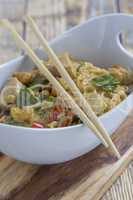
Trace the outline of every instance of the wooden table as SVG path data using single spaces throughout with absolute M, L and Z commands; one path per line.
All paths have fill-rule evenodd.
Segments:
M 85 155 L 71 161 L 61 164 L 56 165 L 38 166 L 27 164 L 22 162 L 16 161 L 4 155 L 0 155 L 0 199 L 2 200 L 6 199 L 15 200 L 79 200 L 99 200 L 103 196 L 102 200 L 132 200 L 133 190 L 133 162 L 132 164 L 133 156 L 133 118 L 129 117 L 117 131 L 113 136 L 113 139 L 122 156 L 119 162 L 110 151 L 106 149 L 101 145 L 92 151 Z M 121 176 L 118 180 L 118 178 L 121 174 Z M 107 190 L 107 192 L 104 196 L 104 194 Z M 113 182 L 115 184 L 112 186 Z

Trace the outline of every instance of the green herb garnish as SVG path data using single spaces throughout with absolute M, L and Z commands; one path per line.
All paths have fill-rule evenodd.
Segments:
M 105 75 L 98 77 L 92 79 L 92 82 L 95 86 L 100 88 L 107 92 L 112 92 L 117 86 L 120 82 L 114 77 L 113 76 L 109 74 L 110 75 Z
M 33 94 L 35 93 L 29 88 L 25 87 L 21 89 L 17 97 L 17 106 L 20 107 L 26 106 L 33 105 L 39 102 L 41 100 Z
M 46 85 L 50 82 L 43 76 L 44 75 L 38 74 L 34 76 L 31 81 L 29 85 L 30 86 L 32 86 L 38 84 L 42 84 Z
M 51 102 L 53 102 L 55 99 L 55 97 L 53 96 L 48 96 L 47 100 Z

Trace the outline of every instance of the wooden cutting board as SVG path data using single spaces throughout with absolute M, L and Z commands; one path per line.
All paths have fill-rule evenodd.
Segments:
M 63 164 L 54 165 L 48 166 L 37 166 L 23 163 L 12 159 L 6 156 L 1 155 L 0 160 L 0 199 L 23 200 L 88 200 L 96 200 L 100 199 L 105 192 L 121 174 L 133 158 L 133 118 L 131 115 L 117 131 L 113 136 L 113 140 L 114 140 L 122 156 L 122 157 L 118 162 L 111 152 L 105 149 L 102 145 L 85 155 L 72 161 L 67 162 Z

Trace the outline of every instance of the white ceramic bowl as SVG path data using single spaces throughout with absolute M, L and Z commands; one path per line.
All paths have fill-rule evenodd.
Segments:
M 27 162 L 39 164 L 46 164 L 57 163 L 67 161 L 89 152 L 101 143 L 97 137 L 92 133 L 90 129 L 81 124 L 82 125 L 71 126 L 63 128 L 45 129 L 38 129 L 18 127 L 12 126 L 10 125 L 0 124 L 0 151 L 16 159 L 21 160 Z M 95 64 L 108 66 L 111 64 L 121 64 L 131 66 L 132 60 L 132 56 L 125 51 L 119 42 L 118 38 L 116 33 L 118 33 L 122 24 L 120 18 L 127 20 L 129 20 L 133 28 L 133 20 L 132 16 L 124 15 L 123 14 L 119 15 L 115 14 L 93 19 L 65 33 L 51 42 L 52 47 L 59 53 L 65 51 L 67 51 L 74 56 L 80 59 L 85 59 Z M 107 113 L 101 116 L 100 120 L 106 128 L 111 135 L 120 125 L 127 116 L 133 107 L 132 103 L 133 95 L 131 94 L 121 103 L 116 107 Z M 22 70 L 27 70 L 34 66 L 27 56 L 22 56 L 5 64 L 0 66 L 0 87 L 2 87 L 7 79 L 14 71 L 24 69 Z M 36 50 L 37 54 L 42 58 L 46 58 L 46 56 L 42 50 Z M 112 29 L 112 33 L 116 32 L 113 38 L 111 33 L 110 36 L 106 34 L 106 30 L 110 30 L 110 25 Z M 118 24 L 112 24 L 112 19 L 118 21 Z M 111 38 L 111 41 L 108 39 Z

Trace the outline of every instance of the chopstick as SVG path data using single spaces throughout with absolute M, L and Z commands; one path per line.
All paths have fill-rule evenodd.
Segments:
M 7 28 L 12 34 L 12 35 L 20 48 L 24 50 L 31 59 L 36 65 L 41 73 L 51 82 L 53 86 L 60 95 L 61 93 L 64 98 L 65 96 L 65 100 L 71 108 L 74 113 L 79 116 L 79 117 L 87 127 L 91 129 L 102 142 L 105 146 L 106 147 L 108 147 L 108 145 L 107 143 L 103 137 L 92 122 L 89 120 L 87 116 L 78 105 L 74 100 L 65 90 L 52 74 L 43 63 L 30 47 L 22 38 L 18 33 L 14 27 L 8 20 L 4 19 L 2 19 L 0 24 Z M 118 154 L 117 157 L 119 156 Z
M 67 83 L 71 91 L 74 95 L 76 94 L 78 98 L 79 99 L 83 110 L 94 124 L 99 131 L 102 135 L 112 150 L 117 156 L 119 159 L 120 157 L 120 155 L 116 147 L 110 137 L 106 130 L 92 109 L 88 102 L 82 94 L 79 89 L 76 85 L 63 65 L 49 44 L 40 31 L 38 27 L 30 15 L 25 18 L 25 20 L 37 37 L 44 49 L 47 53 L 48 55 L 53 61 L 54 62 L 57 69 L 60 74 L 64 79 Z

